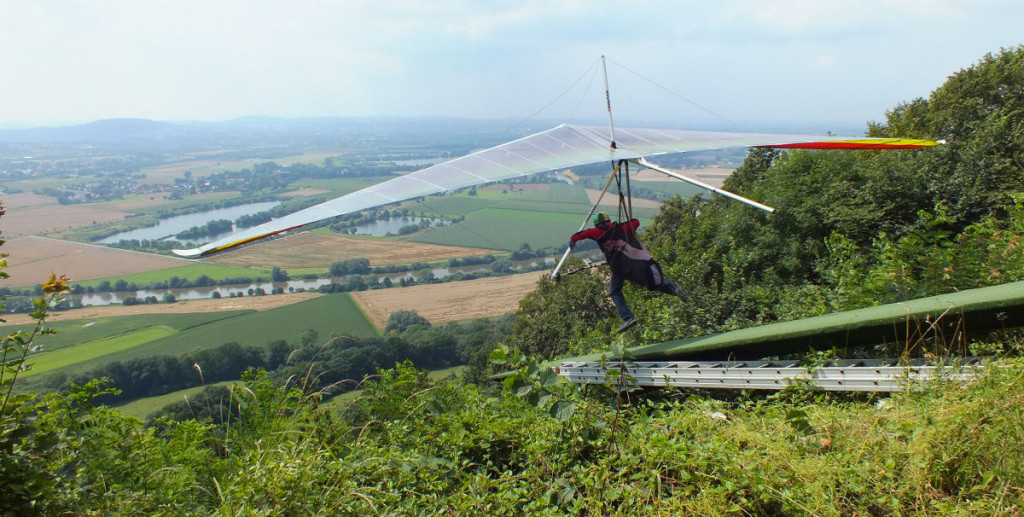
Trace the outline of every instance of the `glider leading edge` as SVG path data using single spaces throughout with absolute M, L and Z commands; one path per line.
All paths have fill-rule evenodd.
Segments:
M 824 137 L 809 135 L 716 132 L 628 128 L 615 128 L 614 147 L 609 128 L 563 124 L 554 128 L 419 170 L 296 212 L 192 249 L 172 251 L 178 255 L 193 258 L 203 257 L 327 219 L 362 210 L 433 194 L 545 172 L 595 163 L 625 160 L 688 182 L 715 193 L 732 198 L 770 212 L 771 208 L 651 164 L 645 157 L 674 153 L 741 147 L 764 147 L 790 149 L 906 149 L 933 146 L 943 142 L 904 139 Z

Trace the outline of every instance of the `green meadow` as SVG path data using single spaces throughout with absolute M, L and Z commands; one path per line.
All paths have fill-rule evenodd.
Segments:
M 205 314 L 141 315 L 58 322 L 50 326 L 59 333 L 40 337 L 37 341 L 44 351 L 29 357 L 34 373 L 57 372 L 69 375 L 88 371 L 113 361 L 125 361 L 135 358 L 162 355 L 178 356 L 198 349 L 213 348 L 229 342 L 252 346 L 262 346 L 279 339 L 295 344 L 304 331 L 314 330 L 322 342 L 339 335 L 361 338 L 377 337 L 380 333 L 348 294 L 331 294 L 289 305 L 263 311 L 246 310 Z M 22 329 L 26 326 L 17 326 L 9 330 Z
M 312 153 L 262 159 L 239 159 L 218 161 L 216 165 L 209 165 L 190 167 L 186 168 L 194 175 L 201 175 L 241 170 L 252 167 L 254 163 L 274 162 L 283 166 L 293 164 L 323 165 L 326 158 L 333 158 L 339 156 L 340 152 L 317 152 Z M 160 172 L 168 166 L 163 164 L 162 166 L 142 168 L 141 172 Z M 202 156 L 192 156 L 191 160 L 204 161 L 210 158 Z
M 465 219 L 459 223 L 439 228 L 431 228 L 411 235 L 408 240 L 418 242 L 442 245 L 497 249 L 511 251 L 519 249 L 523 243 L 528 243 L 534 249 L 563 247 L 571 235 L 577 231 L 590 208 L 589 205 L 522 200 L 504 202 L 495 207 L 483 208 L 465 215 Z M 641 220 L 641 225 L 648 225 L 656 209 L 634 209 L 634 216 Z
M 114 353 L 130 349 L 138 346 L 177 333 L 174 329 L 164 326 L 155 326 L 121 335 L 84 343 L 75 346 L 42 352 L 32 358 L 33 368 L 22 375 L 26 377 L 78 364 L 87 361 L 107 356 Z
M 696 195 L 710 195 L 705 190 L 680 180 L 674 180 L 672 181 L 651 181 L 635 182 L 634 186 L 652 190 L 669 195 L 678 195 L 683 198 L 687 198 Z
M 234 317 L 244 311 L 228 311 L 230 312 L 163 314 L 146 314 L 48 322 L 47 326 L 57 333 L 41 337 L 37 342 L 44 352 L 56 350 L 127 334 L 151 327 L 163 327 L 172 329 L 176 332 L 182 332 L 195 327 Z M 31 332 L 31 325 L 11 325 L 5 330 Z
M 464 193 L 459 194 L 428 197 L 421 201 L 411 202 L 404 206 L 415 212 L 424 212 L 441 214 L 447 217 L 455 217 L 464 216 L 484 208 L 495 206 L 495 201 L 477 196 L 470 196 Z
M 369 177 L 347 178 L 320 179 L 312 178 L 302 178 L 288 185 L 290 189 L 316 189 L 328 191 L 333 195 L 339 196 L 353 192 L 379 183 L 388 179 L 392 179 L 397 176 L 373 176 Z
M 578 227 L 579 216 L 557 213 L 533 213 L 525 211 L 489 208 L 467 215 L 465 220 L 453 225 L 421 231 L 409 237 L 409 241 L 442 245 L 504 250 L 509 251 L 519 249 L 523 243 L 529 243 L 533 249 L 558 246 L 567 242 L 568 238 Z
M 349 295 L 342 293 L 326 295 L 297 303 L 264 311 L 249 311 L 236 317 L 219 322 L 215 325 L 206 325 L 154 341 L 149 345 L 171 355 L 178 355 L 196 348 L 216 347 L 228 342 L 252 345 L 264 345 L 271 341 L 282 339 L 294 343 L 303 331 L 310 329 L 315 330 L 322 342 L 334 336 L 375 337 L 380 333 Z

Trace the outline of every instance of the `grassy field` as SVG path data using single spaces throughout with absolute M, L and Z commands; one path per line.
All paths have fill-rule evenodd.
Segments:
M 303 164 L 322 165 L 327 157 L 338 157 L 339 152 L 319 152 L 313 153 L 272 158 L 240 159 L 219 159 L 219 157 L 197 153 L 189 160 L 170 163 L 139 169 L 145 178 L 142 182 L 151 184 L 162 183 L 172 184 L 175 179 L 184 177 L 186 170 L 195 178 L 231 171 L 238 171 L 249 168 L 258 163 L 273 162 L 283 166 L 299 163 Z
M 212 313 L 164 315 L 142 315 L 86 321 L 76 320 L 54 323 L 58 334 L 41 338 L 38 342 L 48 352 L 39 354 L 40 361 L 49 353 L 65 357 L 75 357 L 77 361 L 46 363 L 46 371 L 71 375 L 92 370 L 109 362 L 159 355 L 178 356 L 197 349 L 214 348 L 230 341 L 249 346 L 262 346 L 279 338 L 294 344 L 306 329 L 315 330 L 322 342 L 335 336 L 374 337 L 380 333 L 348 294 L 334 294 L 263 311 L 239 311 Z M 28 379 L 27 388 L 39 390 L 30 385 L 37 379 Z M 35 356 L 30 356 L 30 362 L 36 364 Z
M 103 357 L 113 353 L 131 349 L 135 347 L 177 333 L 174 329 L 164 326 L 151 326 L 151 327 L 121 335 L 111 337 L 51 351 L 44 351 L 32 357 L 33 368 L 22 375 L 26 377 L 77 364 L 86 361 Z
M 487 199 L 481 196 L 471 196 L 464 193 L 454 195 L 434 197 L 432 196 L 423 201 L 412 202 L 405 205 L 412 211 L 417 212 L 439 213 L 447 217 L 457 217 L 466 215 L 484 208 L 495 206 L 495 201 Z
M 409 237 L 410 241 L 443 245 L 496 249 L 508 251 L 519 249 L 523 243 L 529 243 L 533 249 L 558 246 L 568 241 L 568 237 L 578 229 L 579 217 L 569 214 L 528 212 L 519 210 L 485 209 L 468 215 L 465 220 L 449 226 L 418 232 Z
M 644 181 L 642 182 L 636 182 L 636 186 L 653 190 L 670 195 L 680 195 L 683 199 L 698 195 L 702 195 L 707 196 L 711 195 L 705 190 L 682 181 Z
M 146 285 L 166 281 L 173 276 L 194 281 L 198 276 L 205 275 L 215 280 L 221 280 L 229 278 L 247 277 L 251 278 L 259 276 L 269 279 L 272 270 L 264 268 L 247 268 L 197 262 L 197 263 L 184 266 L 100 279 L 96 279 L 74 283 L 87 287 L 95 287 L 104 280 L 110 281 L 112 283 L 120 279 L 140 285 Z
M 325 341 L 333 336 L 374 337 L 380 334 L 348 294 L 332 294 L 266 311 L 249 312 L 213 325 L 205 325 L 155 341 L 149 344 L 155 350 L 174 355 L 178 355 L 196 348 L 212 348 L 232 341 L 247 345 L 264 345 L 271 341 L 282 339 L 294 343 L 305 329 L 313 329 L 318 333 L 320 340 Z
M 522 190 L 498 189 L 478 189 L 476 195 L 470 196 L 467 192 L 441 197 L 432 197 L 407 205 L 411 210 L 440 213 L 448 217 L 466 217 L 463 221 L 449 226 L 421 231 L 409 237 L 408 241 L 454 246 L 498 249 L 509 251 L 518 249 L 525 242 L 535 249 L 560 246 L 579 227 L 579 222 L 591 207 L 584 187 L 555 183 L 550 184 L 511 185 L 513 189 L 517 187 Z
M 325 190 L 329 192 L 334 196 L 338 196 L 353 192 L 396 177 L 398 176 L 372 176 L 372 177 L 321 179 L 304 178 L 289 184 L 288 188 L 297 190 L 309 188 L 314 189 Z
M 572 234 L 576 232 L 590 207 L 577 210 L 584 205 L 554 203 L 556 207 L 574 209 L 563 212 L 538 210 L 539 207 L 553 205 L 548 203 L 521 201 L 504 203 L 498 208 L 485 208 L 469 214 L 462 222 L 441 228 L 433 228 L 413 234 L 408 240 L 418 242 L 452 246 L 487 248 L 511 251 L 518 249 L 524 243 L 529 243 L 533 249 L 552 247 L 557 248 L 564 246 Z M 640 219 L 642 225 L 649 224 L 649 219 L 655 211 L 651 209 L 634 209 L 634 215 Z
M 240 311 L 229 312 L 133 315 L 116 317 L 94 318 L 86 320 L 52 321 L 48 323 L 49 327 L 56 331 L 56 334 L 44 336 L 38 339 L 36 344 L 42 345 L 43 352 L 53 351 L 80 344 L 102 340 L 152 327 L 170 328 L 177 332 L 237 316 Z M 13 325 L 5 327 L 5 331 L 31 331 L 31 325 Z

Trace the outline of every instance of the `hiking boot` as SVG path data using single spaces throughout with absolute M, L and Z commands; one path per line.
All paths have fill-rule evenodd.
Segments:
M 621 333 L 635 326 L 638 322 L 633 316 L 623 321 L 617 332 Z
M 672 293 L 676 296 L 683 302 L 689 302 L 689 297 L 686 291 L 681 288 L 678 283 L 672 283 Z

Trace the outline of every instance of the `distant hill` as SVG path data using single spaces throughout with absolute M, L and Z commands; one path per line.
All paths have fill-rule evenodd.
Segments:
M 473 136 L 477 142 L 481 135 L 494 135 L 495 139 L 521 136 L 523 132 L 551 128 L 549 123 L 536 122 L 530 127 L 518 127 L 508 121 L 447 118 L 354 118 L 337 117 L 283 118 L 261 116 L 251 116 L 219 122 L 185 121 L 159 121 L 131 118 L 104 119 L 80 125 L 57 127 L 43 127 L 0 130 L 0 144 L 135 145 L 178 147 L 194 147 L 221 146 L 226 144 L 249 145 L 293 143 L 316 144 L 333 144 L 384 138 L 402 138 L 410 143 L 434 140 L 448 141 L 455 135 Z
M 196 123 L 182 124 L 155 121 L 144 119 L 106 119 L 81 125 L 60 127 L 46 127 L 19 129 L 0 130 L 0 142 L 15 143 L 111 143 L 135 140 L 159 138 L 176 133 L 180 133 L 195 129 Z

